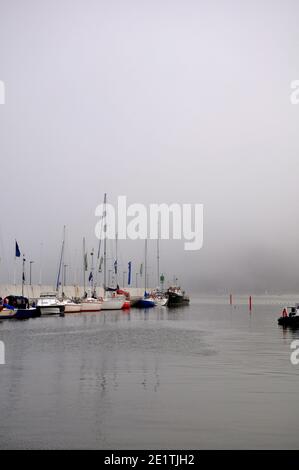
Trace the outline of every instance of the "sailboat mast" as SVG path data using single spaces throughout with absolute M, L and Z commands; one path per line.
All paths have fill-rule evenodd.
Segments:
M 91 274 L 92 272 L 91 281 L 92 295 L 94 295 L 94 260 L 93 262 L 94 249 L 92 249 L 91 254 Z
M 59 291 L 59 287 L 61 271 L 63 259 L 64 252 L 64 248 L 65 232 L 65 226 L 64 224 L 63 233 L 63 239 L 61 251 L 59 266 L 57 280 L 56 286 L 56 290 L 57 292 Z
M 86 261 L 85 244 L 85 237 L 83 237 L 83 280 L 84 294 L 83 294 L 85 297 L 86 289 L 86 278 L 85 274 L 86 270 Z
M 63 268 L 62 279 L 62 297 L 64 297 L 64 286 L 66 281 L 65 278 L 65 256 L 64 252 L 65 242 L 65 233 L 66 227 L 64 224 L 63 230 L 63 234 L 62 251 L 62 258 L 61 260 Z
M 145 285 L 145 291 L 146 293 L 147 283 L 147 239 L 145 239 L 145 274 L 144 272 L 145 281 L 144 279 Z
M 157 245 L 157 284 L 158 288 L 160 289 L 160 258 L 159 243 L 159 239 L 160 233 L 159 228 L 159 221 L 158 223 L 158 228 Z
M 22 271 L 22 296 L 24 296 L 24 292 L 25 276 L 25 255 L 23 255 Z
M 14 285 L 16 289 L 16 265 L 17 267 L 16 261 L 16 257 L 15 255 L 14 262 Z
M 107 218 L 106 207 L 107 197 L 105 192 L 104 197 L 104 215 L 105 219 L 104 230 L 104 292 L 106 288 L 106 267 L 107 247 L 107 238 L 106 240 L 107 234 Z
M 116 262 L 115 267 L 115 274 L 116 286 L 118 286 L 118 233 L 116 233 L 116 259 L 115 264 Z

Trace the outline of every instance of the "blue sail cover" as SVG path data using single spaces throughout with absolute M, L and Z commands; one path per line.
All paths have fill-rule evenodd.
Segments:
M 132 284 L 131 283 L 131 269 L 132 265 L 131 260 L 128 264 L 128 285 Z
M 15 257 L 20 257 L 21 255 L 21 254 L 17 241 L 15 243 Z

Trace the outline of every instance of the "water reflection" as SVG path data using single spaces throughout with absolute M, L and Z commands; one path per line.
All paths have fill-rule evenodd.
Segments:
M 294 328 L 287 326 L 278 325 L 279 330 L 282 332 L 282 337 L 285 339 L 291 339 L 289 340 L 299 339 L 299 328 Z
M 299 339 L 299 330 L 278 328 L 272 306 L 257 306 L 250 316 L 247 305 L 234 306 L 194 302 L 191 306 L 171 310 L 162 307 L 143 311 L 137 310 L 68 315 L 63 318 L 38 319 L 22 323 L 0 325 L 0 339 L 6 343 L 7 365 L 1 370 L 0 405 L 1 426 L 0 431 L 0 447 L 59 448 L 188 448 L 193 447 L 212 448 L 218 445 L 224 448 L 267 448 L 298 447 L 296 436 L 299 419 L 298 393 L 299 369 L 290 364 L 290 344 L 293 339 Z

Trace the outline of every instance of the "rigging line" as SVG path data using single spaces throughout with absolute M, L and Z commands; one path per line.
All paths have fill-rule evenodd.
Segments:
M 6 255 L 6 252 L 3 237 L 2 230 L 0 226 L 0 245 L 2 254 L 1 259 L 1 272 L 2 270 L 2 266 L 5 266 L 5 270 L 7 275 L 8 275 L 8 281 L 10 284 L 11 280 L 11 273 Z M 4 260 L 4 264 L 3 262 Z
M 63 240 L 61 249 L 61 253 L 60 258 L 59 267 L 57 279 L 56 288 L 56 289 L 58 293 L 60 280 L 61 270 L 62 264 L 64 260 L 64 254 L 65 236 L 65 227 L 64 225 L 63 234 Z
M 102 237 L 103 227 L 104 216 L 106 219 L 106 214 L 103 214 L 101 224 L 100 236 L 98 250 L 97 256 L 97 260 L 99 260 L 100 256 L 101 246 Z

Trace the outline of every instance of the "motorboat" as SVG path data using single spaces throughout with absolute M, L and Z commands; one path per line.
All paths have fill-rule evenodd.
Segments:
M 168 298 L 168 304 L 167 302 L 168 307 L 187 305 L 188 305 L 190 301 L 189 297 L 185 294 L 185 290 L 184 292 L 180 287 L 175 286 L 173 287 L 169 287 L 166 293 L 166 294 Z
M 36 315 L 36 308 L 30 307 L 27 309 L 11 309 L 0 307 L 0 320 L 10 319 L 21 320 L 32 318 L 35 318 L 39 315 Z
M 33 318 L 40 316 L 36 308 L 29 306 L 29 299 L 23 296 L 19 296 L 9 295 L 3 301 L 3 305 L 0 306 L 0 320 L 7 319 L 19 319 L 17 320 Z
M 285 307 L 283 308 L 281 317 L 278 318 L 278 323 L 279 325 L 287 327 L 287 326 L 297 328 L 299 327 L 299 304 L 295 304 L 295 306 L 289 307 Z
M 37 301 L 36 308 L 40 315 L 55 315 L 64 314 L 65 309 L 65 305 L 57 298 L 57 293 L 55 292 L 46 292 L 40 294 L 40 298 Z

